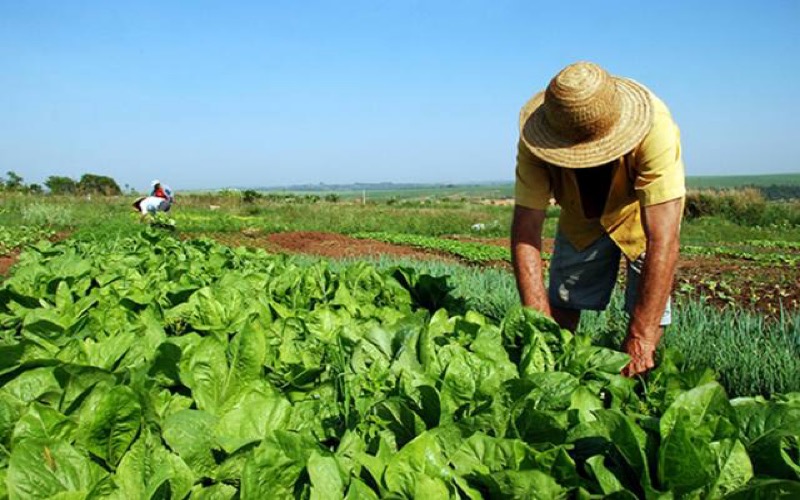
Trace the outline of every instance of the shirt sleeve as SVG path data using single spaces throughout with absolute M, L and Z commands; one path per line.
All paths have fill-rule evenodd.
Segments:
M 552 190 L 550 175 L 545 163 L 533 155 L 521 139 L 518 143 L 515 189 L 515 204 L 528 208 L 544 210 L 549 206 Z
M 684 167 L 681 156 L 680 133 L 669 112 L 663 103 L 654 98 L 655 109 L 652 127 L 635 152 L 638 170 L 634 185 L 635 192 L 642 206 L 650 206 L 685 197 L 686 193 Z

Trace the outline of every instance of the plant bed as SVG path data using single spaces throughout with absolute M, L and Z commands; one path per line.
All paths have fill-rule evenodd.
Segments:
M 118 241 L 39 244 L 22 254 L 14 274 L 0 286 L 0 405 L 1 483 L 10 498 L 110 498 L 195 497 L 244 498 L 471 498 L 539 495 L 547 498 L 603 496 L 764 497 L 800 492 L 797 462 L 800 394 L 730 400 L 709 371 L 683 371 L 668 351 L 659 369 L 640 381 L 619 376 L 628 356 L 572 335 L 534 312 L 514 307 L 499 324 L 469 309 L 451 294 L 446 279 L 399 268 L 382 271 L 360 261 L 334 271 L 324 260 L 305 266 L 290 258 L 242 248 L 231 249 L 208 240 L 179 241 L 162 232 L 144 231 L 141 236 Z

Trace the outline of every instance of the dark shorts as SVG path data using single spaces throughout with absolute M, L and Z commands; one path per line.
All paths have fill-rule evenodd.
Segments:
M 559 231 L 555 241 L 555 248 L 550 264 L 549 299 L 551 306 L 577 310 L 604 310 L 607 306 L 616 283 L 621 255 L 621 251 L 609 236 L 605 235 L 582 251 L 576 250 Z M 625 310 L 630 314 L 634 308 L 644 258 L 644 253 L 634 261 L 627 262 L 627 279 L 625 295 Z M 660 323 L 664 326 L 671 324 L 671 301 L 668 301 Z

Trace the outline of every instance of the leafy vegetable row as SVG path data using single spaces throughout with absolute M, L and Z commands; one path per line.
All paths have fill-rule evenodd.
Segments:
M 744 243 L 747 246 L 751 246 L 763 248 L 768 248 L 775 249 L 773 248 L 796 250 L 800 250 L 800 242 L 793 241 L 771 240 L 749 240 Z
M 397 244 L 413 246 L 419 248 L 447 253 L 468 261 L 478 263 L 492 261 L 510 261 L 510 253 L 509 248 L 475 242 L 469 242 L 450 239 L 410 234 L 379 232 L 370 232 L 351 235 L 357 238 L 372 239 Z
M 748 251 L 719 246 L 712 247 L 702 246 L 685 245 L 681 247 L 681 253 L 685 255 L 696 255 L 732 258 L 746 260 L 766 265 L 789 265 L 794 266 L 800 264 L 800 255 L 770 252 L 766 253 Z
M 31 226 L 18 226 L 14 227 L 0 226 L 0 256 L 7 254 L 13 250 L 38 241 L 53 235 L 52 231 L 44 228 Z
M 798 456 L 800 394 L 729 400 L 710 372 L 681 372 L 668 356 L 646 383 L 619 376 L 628 356 L 574 336 L 534 312 L 515 308 L 499 325 L 467 309 L 450 295 L 446 281 L 400 268 L 383 273 L 361 262 L 334 273 L 324 262 L 304 267 L 291 259 L 243 249 L 230 249 L 205 240 L 182 242 L 146 232 L 139 238 L 91 244 L 71 242 L 38 245 L 22 255 L 15 273 L 0 288 L 0 498 L 468 498 L 757 498 L 797 495 L 800 491 Z

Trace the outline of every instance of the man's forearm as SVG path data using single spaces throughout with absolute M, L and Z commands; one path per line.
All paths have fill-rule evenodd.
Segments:
M 671 292 L 678 258 L 679 248 L 680 220 L 683 205 L 681 198 L 664 203 L 644 208 L 642 213 L 645 231 L 647 235 L 647 246 L 636 300 L 631 321 L 631 334 L 649 340 L 657 341 L 660 334 L 660 322 Z
M 551 314 L 549 303 L 543 284 L 543 269 L 541 255 L 541 239 L 538 248 L 532 243 L 521 242 L 512 239 L 512 261 L 517 285 L 522 305 L 541 311 L 549 315 Z
M 660 330 L 660 322 L 671 293 L 678 258 L 679 248 L 678 238 L 649 242 L 643 265 L 637 297 L 631 320 L 631 330 L 644 335 L 650 340 L 656 340 Z
M 541 256 L 542 240 L 542 231 L 546 215 L 545 211 L 515 206 L 511 234 L 511 245 L 512 263 L 522 305 L 541 311 L 549 315 L 551 314 L 548 300 L 543 285 L 543 269 Z

